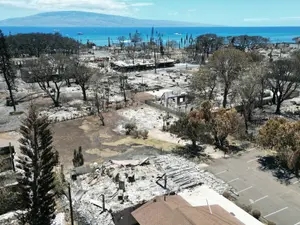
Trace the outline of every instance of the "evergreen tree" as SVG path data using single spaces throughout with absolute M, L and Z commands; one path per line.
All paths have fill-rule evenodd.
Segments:
M 5 80 L 10 96 L 11 103 L 13 107 L 14 111 L 16 111 L 16 108 L 14 99 L 12 91 L 14 87 L 15 74 L 14 74 L 10 61 L 10 56 L 7 43 L 5 38 L 4 35 L 0 29 L 0 74 L 2 73 L 3 76 Z
M 79 164 L 80 166 L 84 165 L 84 158 L 82 152 L 82 148 L 83 147 L 79 146 L 78 156 Z
M 17 166 L 22 172 L 18 179 L 20 185 L 23 202 L 27 212 L 25 217 L 28 224 L 33 225 L 50 225 L 54 217 L 55 206 L 54 185 L 54 179 L 53 168 L 56 163 L 55 153 L 52 146 L 52 134 L 49 128 L 50 123 L 46 117 L 38 117 L 38 113 L 32 105 L 27 118 L 23 120 L 20 130 L 22 137 L 19 141 L 20 145 L 21 156 L 19 157 Z
M 79 167 L 84 165 L 84 158 L 82 152 L 82 148 L 83 147 L 79 146 L 79 150 L 78 151 L 75 149 L 74 148 L 73 161 L 72 159 L 73 163 L 74 168 L 75 167 Z

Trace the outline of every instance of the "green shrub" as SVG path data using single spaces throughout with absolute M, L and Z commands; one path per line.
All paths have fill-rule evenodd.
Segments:
M 252 212 L 252 216 L 258 220 L 259 220 L 259 219 L 261 216 L 261 212 L 258 210 L 253 210 Z
M 145 130 L 144 130 L 140 132 L 141 137 L 145 140 L 146 139 L 148 138 L 149 131 Z
M 132 123 L 126 123 L 125 125 L 126 135 L 130 135 L 132 131 L 136 130 L 137 128 L 136 124 L 131 122 Z

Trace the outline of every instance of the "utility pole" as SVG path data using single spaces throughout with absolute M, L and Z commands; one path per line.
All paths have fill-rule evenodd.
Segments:
M 72 201 L 71 190 L 70 183 L 68 183 L 68 189 L 69 197 L 70 211 L 71 225 L 74 225 L 73 212 Z

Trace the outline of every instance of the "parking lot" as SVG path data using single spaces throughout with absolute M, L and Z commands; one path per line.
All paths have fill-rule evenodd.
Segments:
M 239 196 L 239 202 L 247 205 L 251 204 L 253 209 L 257 209 L 261 211 L 262 215 L 267 219 L 274 222 L 278 225 L 300 225 L 300 182 L 296 177 L 289 180 L 290 184 L 287 185 L 278 181 L 276 177 L 274 177 L 270 171 L 262 171 L 260 168 L 260 164 L 258 161 L 259 156 L 263 155 L 262 153 L 256 150 L 252 150 L 239 157 L 215 160 L 207 169 L 220 178 L 229 183 L 236 189 Z

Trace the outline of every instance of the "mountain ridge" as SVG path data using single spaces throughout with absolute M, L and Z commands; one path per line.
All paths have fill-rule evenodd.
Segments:
M 53 27 L 94 27 L 178 27 L 182 26 L 193 27 L 201 27 L 215 26 L 209 24 L 195 23 L 179 21 L 163 20 L 156 20 L 138 19 L 130 17 L 96 13 L 91 12 L 75 11 L 57 11 L 55 12 L 46 12 L 37 14 L 30 16 L 7 19 L 0 21 L 0 26 L 20 26 Z

